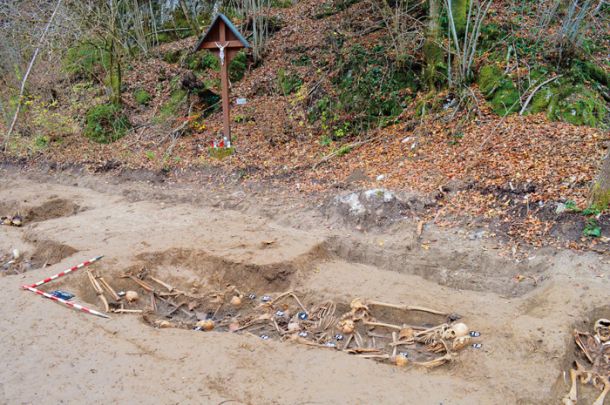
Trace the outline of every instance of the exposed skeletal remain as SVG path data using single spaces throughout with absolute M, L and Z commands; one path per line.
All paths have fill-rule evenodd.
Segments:
M 565 405 L 575 405 L 578 400 L 578 383 L 585 384 L 591 384 L 602 391 L 592 405 L 603 405 L 606 396 L 610 390 L 610 341 L 608 341 L 610 337 L 610 322 L 606 319 L 599 319 L 594 326 L 594 336 L 587 332 L 581 332 L 575 329 L 573 334 L 576 345 L 580 349 L 580 353 L 590 365 L 587 369 L 577 360 L 574 361 L 574 366 L 570 371 L 571 388 L 561 402 Z
M 86 273 L 87 273 L 88 278 L 96 293 L 96 294 L 104 306 L 105 310 L 106 313 L 110 312 L 110 309 L 109 304 L 105 296 L 104 295 L 104 291 L 91 271 L 88 269 Z
M 159 328 L 173 327 L 182 328 L 193 328 L 194 309 L 201 305 L 211 309 L 207 316 L 216 323 L 216 328 L 250 334 L 254 331 L 263 331 L 261 337 L 268 338 L 269 334 L 277 334 L 281 340 L 288 340 L 311 346 L 337 349 L 355 355 L 387 362 L 400 366 L 410 364 L 430 368 L 439 366 L 455 359 L 457 352 L 468 346 L 470 338 L 467 326 L 461 323 L 452 323 L 460 317 L 424 307 L 394 304 L 358 298 L 351 301 L 349 310 L 340 316 L 336 313 L 337 305 L 330 300 L 314 305 L 309 309 L 304 305 L 301 297 L 291 290 L 282 293 L 257 305 L 253 303 L 248 305 L 243 300 L 244 295 L 235 286 L 227 285 L 220 290 L 208 292 L 197 296 L 183 292 L 166 282 L 151 276 L 144 268 L 136 274 L 123 275 L 151 294 L 151 306 L 153 311 L 143 311 L 143 317 L 152 325 Z M 447 322 L 433 327 L 426 327 L 398 322 L 392 323 L 376 319 L 373 312 L 377 306 L 403 311 L 418 311 L 446 317 Z M 178 311 L 183 312 L 187 320 L 180 322 L 179 318 L 163 319 L 156 313 L 154 299 L 162 300 L 171 310 L 167 317 Z M 414 360 L 406 360 L 406 353 L 398 353 L 399 346 L 407 346 L 416 353 Z M 415 361 L 422 355 L 427 361 Z M 132 312 L 121 308 L 115 312 Z M 162 287 L 164 291 L 157 290 L 158 285 Z M 600 324 L 601 330 L 607 324 Z

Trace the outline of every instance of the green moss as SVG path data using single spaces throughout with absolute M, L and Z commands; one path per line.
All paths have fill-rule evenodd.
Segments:
M 610 190 L 603 190 L 599 182 L 596 182 L 592 189 L 592 206 L 596 209 L 601 212 L 609 208 L 610 206 Z
M 551 102 L 553 98 L 554 94 L 551 88 L 546 87 L 538 91 L 534 96 L 528 110 L 529 113 L 538 113 L 546 111 Z
M 547 115 L 549 119 L 567 122 L 575 125 L 602 126 L 609 112 L 607 105 L 604 101 L 596 92 L 591 90 L 580 84 L 575 85 L 567 81 L 559 81 L 552 86 L 544 90 L 544 98 L 537 106 L 530 109 L 533 112 L 538 112 L 545 103 L 541 102 L 548 100 L 546 107 Z M 543 97 L 537 95 L 534 102 Z
M 590 81 L 598 83 L 603 86 L 610 87 L 610 74 L 606 73 L 603 68 L 590 61 L 575 61 L 572 65 L 570 71 L 571 77 L 575 79 L 580 83 Z
M 486 98 L 491 96 L 502 84 L 502 79 L 503 75 L 501 70 L 497 66 L 493 65 L 486 65 L 480 69 L 479 73 L 478 82 L 479 88 L 480 90 Z
M 211 157 L 221 160 L 227 157 L 232 155 L 235 151 L 233 147 L 225 148 L 213 148 L 211 147 L 207 149 L 210 156 Z
M 561 97 L 561 91 L 557 96 L 554 103 L 551 104 L 552 108 L 549 111 L 549 118 L 563 121 L 578 125 L 586 125 L 594 127 L 600 125 L 608 111 L 602 99 L 594 92 L 579 85 L 575 86 L 564 86 L 563 94 L 569 89 L 569 94 L 565 97 Z
M 510 78 L 506 75 L 495 65 L 487 65 L 480 69 L 478 80 L 479 88 L 489 102 L 492 108 L 496 114 L 503 116 L 516 112 L 520 106 L 520 96 L 519 92 Z
M 440 85 L 445 81 L 446 77 L 443 72 L 446 72 L 446 65 L 444 59 L 444 51 L 435 41 L 428 41 L 423 45 L 423 50 L 425 61 L 425 67 L 423 73 L 424 80 L 430 89 L 434 88 L 436 85 Z
M 157 36 L 158 41 L 160 44 L 164 43 L 168 43 L 174 41 L 174 38 L 169 33 L 163 32 L 165 33 L 159 33 Z
M 271 6 L 275 8 L 290 8 L 293 4 L 292 0 L 271 0 Z
M 135 90 L 134 95 L 135 100 L 141 105 L 147 105 L 153 97 L 145 90 L 140 88 Z
M 85 136 L 94 141 L 100 143 L 110 143 L 122 138 L 130 127 L 128 119 L 122 112 L 120 108 L 112 104 L 104 104 L 90 108 L 86 115 L 86 126 L 84 132 Z
M 493 97 L 490 101 L 492 107 L 495 113 L 501 116 L 504 116 L 518 111 L 520 106 L 520 94 L 512 82 L 513 81 L 506 81 L 495 93 Z

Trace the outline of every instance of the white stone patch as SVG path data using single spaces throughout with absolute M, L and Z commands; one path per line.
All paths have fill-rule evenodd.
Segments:
M 392 201 L 395 199 L 395 195 L 391 192 L 385 189 L 372 189 L 364 192 L 364 194 L 367 200 L 383 198 L 383 202 L 387 203 Z
M 361 202 L 359 197 L 357 193 L 352 193 L 339 198 L 340 203 L 347 204 L 350 208 L 350 212 L 355 213 L 353 214 L 360 215 L 366 213 L 366 209 Z

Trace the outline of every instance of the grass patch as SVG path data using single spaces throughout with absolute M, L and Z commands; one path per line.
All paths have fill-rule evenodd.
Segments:
M 134 93 L 134 97 L 137 103 L 141 105 L 148 105 L 151 100 L 152 100 L 152 96 L 146 90 L 142 89 L 136 89 Z

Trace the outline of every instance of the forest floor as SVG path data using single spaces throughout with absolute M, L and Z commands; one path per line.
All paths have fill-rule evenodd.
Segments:
M 418 207 L 417 196 L 375 191 L 371 194 L 337 194 L 337 190 L 313 195 L 269 184 L 211 183 L 200 173 L 178 181 L 150 171 L 125 171 L 92 175 L 75 165 L 47 170 L 5 163 L 0 170 L 0 209 L 3 215 L 19 211 L 24 217 L 25 226 L 0 228 L 0 254 L 16 249 L 33 264 L 31 271 L 0 277 L 2 318 L 1 339 L 0 402 L 11 403 L 103 401 L 117 403 L 148 403 L 152 397 L 159 403 L 328 404 L 481 403 L 556 404 L 567 391 L 566 373 L 575 354 L 572 329 L 590 330 L 597 317 L 610 318 L 608 295 L 610 263 L 602 254 L 548 247 L 529 251 L 525 258 L 502 257 L 497 237 L 478 237 L 478 231 L 456 225 L 446 229 L 407 214 Z M 128 270 L 142 268 L 182 290 L 233 283 L 242 291 L 273 295 L 290 289 L 317 299 L 348 303 L 356 297 L 427 307 L 460 314 L 471 329 L 481 332 L 481 349 L 465 348 L 451 363 L 429 370 L 413 366 L 402 368 L 324 348 L 311 347 L 250 334 L 151 328 L 138 314 L 113 314 L 110 320 L 76 312 L 19 289 L 22 284 L 31 283 L 99 254 L 106 256 L 92 267 L 118 288 L 128 285 L 120 276 Z M 50 283 L 46 290 L 61 289 L 77 294 L 75 300 L 99 309 L 99 303 L 83 271 Z M 582 396 L 589 404 L 598 392 L 584 387 Z M 137 289 L 141 297 L 147 297 L 145 290 Z

